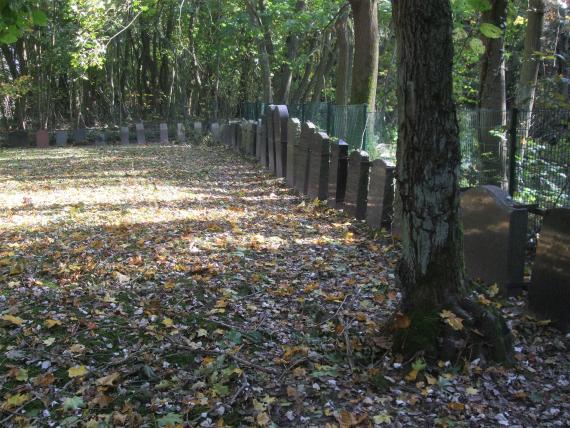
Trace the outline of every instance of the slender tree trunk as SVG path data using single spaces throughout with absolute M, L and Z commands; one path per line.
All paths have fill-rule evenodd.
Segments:
M 506 94 L 504 44 L 504 38 L 501 34 L 501 37 L 495 38 L 482 37 L 486 49 L 481 62 L 479 101 L 479 121 L 480 129 L 479 142 L 480 146 L 479 161 L 479 169 L 481 176 L 481 184 L 493 184 L 506 188 L 508 180 L 506 175 L 507 155 L 506 140 L 504 134 L 504 130 L 506 126 Z M 482 23 L 492 24 L 504 31 L 506 25 L 507 7 L 508 0 L 491 0 L 492 8 L 482 14 Z
M 377 84 L 378 66 L 379 44 L 377 0 L 349 0 L 352 10 L 354 19 L 355 39 L 354 61 L 352 73 L 352 83 L 351 104 L 367 104 L 370 111 L 375 111 L 375 101 Z
M 558 88 L 558 92 L 561 98 L 564 102 L 568 102 L 570 93 L 569 92 L 569 87 L 567 75 L 568 69 L 568 63 L 570 60 L 570 35 L 568 30 L 565 26 L 567 9 L 561 6 L 558 9 L 559 33 L 558 42 L 556 46 L 557 62 Z
M 335 26 L 337 38 L 338 56 L 336 72 L 335 100 L 335 104 L 343 106 L 348 104 L 348 87 L 349 67 L 350 63 L 349 56 L 349 44 L 348 21 L 348 13 L 343 12 L 336 21 Z
M 465 352 L 459 349 L 456 334 L 467 334 L 467 330 L 458 333 L 441 320 L 440 311 L 448 309 L 485 334 L 492 327 L 505 324 L 485 313 L 479 326 L 462 305 L 465 299 L 462 236 L 459 214 L 459 192 L 458 179 L 460 160 L 460 151 L 455 104 L 452 98 L 452 66 L 453 56 L 451 7 L 449 0 L 393 0 L 393 17 L 396 34 L 398 58 L 398 109 L 397 186 L 401 207 L 402 255 L 397 274 L 405 293 L 402 305 L 403 317 L 409 321 L 395 336 L 396 349 L 408 355 L 423 351 L 432 358 Z M 504 350 L 501 328 L 492 332 L 499 336 L 497 350 Z M 474 316 L 481 314 L 469 304 Z M 506 353 L 496 352 L 499 359 Z
M 288 104 L 289 100 L 293 74 L 293 69 L 291 65 L 297 56 L 299 48 L 299 38 L 296 31 L 292 31 L 287 38 L 287 54 L 285 62 L 282 65 L 279 73 L 276 78 L 276 82 L 279 86 L 278 93 L 276 99 L 279 104 Z M 303 11 L 306 5 L 304 1 L 297 1 L 295 8 L 295 13 L 297 14 Z
M 312 91 L 311 103 L 320 101 L 321 94 L 323 87 L 323 81 L 324 77 L 332 65 L 333 53 L 331 47 L 332 37 L 329 31 L 324 37 L 320 60 L 314 75 L 306 92 Z
M 258 40 L 259 54 L 262 72 L 263 96 L 263 101 L 269 104 L 273 103 L 273 91 L 271 75 L 271 63 L 270 56 L 273 50 L 273 48 L 269 31 L 265 28 L 257 9 L 251 0 L 247 0 L 246 3 L 251 22 L 255 26 L 263 31 L 263 37 Z M 264 0 L 259 0 L 258 4 L 259 10 L 263 10 L 265 6 Z
M 541 51 L 541 39 L 544 20 L 544 0 L 529 0 L 529 8 L 527 14 L 527 25 L 525 35 L 523 58 L 516 99 L 516 105 L 520 112 L 520 116 L 524 121 L 524 133 L 523 137 L 526 139 L 529 131 L 534 104 L 536 87 L 540 62 L 535 53 Z

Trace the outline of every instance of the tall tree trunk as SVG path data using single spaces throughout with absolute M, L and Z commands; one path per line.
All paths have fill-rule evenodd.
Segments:
M 507 182 L 506 170 L 507 158 L 506 140 L 503 132 L 506 125 L 506 94 L 505 73 L 504 38 L 502 34 L 498 39 L 481 36 L 486 49 L 481 61 L 479 97 L 479 123 L 480 127 L 479 138 L 479 169 L 481 176 L 481 184 L 493 184 L 506 188 Z M 504 31 L 506 25 L 507 7 L 508 0 L 491 0 L 491 10 L 482 13 L 482 24 L 486 23 L 494 25 Z
M 570 60 L 570 35 L 568 30 L 565 25 L 566 21 L 566 15 L 567 11 L 566 7 L 559 6 L 558 11 L 559 33 L 558 42 L 556 46 L 557 61 L 558 89 L 558 93 L 562 101 L 568 102 L 570 93 L 569 92 L 569 87 L 567 75 L 568 69 L 568 63 Z
M 327 32 L 324 37 L 320 60 L 316 70 L 308 88 L 307 89 L 307 93 L 312 92 L 311 102 L 316 102 L 320 101 L 322 89 L 323 89 L 324 85 L 323 81 L 324 77 L 332 65 L 333 56 L 333 52 L 331 48 L 332 36 L 330 32 Z
M 452 98 L 452 66 L 453 56 L 452 33 L 452 14 L 449 0 L 393 0 L 393 18 L 396 34 L 398 58 L 398 111 L 397 184 L 401 207 L 402 242 L 403 246 L 398 276 L 405 293 L 401 310 L 410 322 L 395 335 L 395 348 L 408 355 L 427 350 L 429 356 L 436 358 L 449 352 L 455 354 L 456 332 L 441 320 L 439 312 L 447 308 L 468 322 L 467 310 L 462 307 L 466 293 L 464 282 L 462 235 L 459 214 L 459 192 L 458 179 L 460 160 L 460 151 L 455 104 Z M 483 333 L 488 332 L 485 327 L 496 326 L 499 321 L 490 318 L 481 325 Z M 505 350 L 500 342 L 497 348 Z
M 348 13 L 344 10 L 340 15 L 335 24 L 337 38 L 338 56 L 336 72 L 335 99 L 335 104 L 343 106 L 348 104 L 348 87 L 349 67 L 350 63 L 349 56 L 349 43 L 348 20 Z
M 541 50 L 541 39 L 544 20 L 544 0 L 529 0 L 529 6 L 527 14 L 527 25 L 525 35 L 523 58 L 516 99 L 516 106 L 521 112 L 521 117 L 524 121 L 524 138 L 528 137 L 534 103 L 540 61 L 535 54 Z
M 270 34 L 264 25 L 256 7 L 252 2 L 252 0 L 246 0 L 246 4 L 252 24 L 260 29 L 263 33 L 263 37 L 258 40 L 259 54 L 262 72 L 263 96 L 263 101 L 269 104 L 273 103 L 273 89 L 271 75 L 271 64 L 270 55 L 273 50 Z M 259 0 L 258 5 L 259 9 L 263 10 L 265 6 L 264 0 Z
M 367 104 L 370 111 L 375 111 L 375 103 L 377 83 L 379 50 L 378 16 L 377 7 L 377 0 L 349 0 L 353 12 L 355 37 L 354 60 L 352 75 L 352 83 L 351 104 Z

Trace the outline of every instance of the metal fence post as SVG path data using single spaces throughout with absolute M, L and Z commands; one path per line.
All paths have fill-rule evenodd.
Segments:
M 511 116 L 511 120 L 509 132 L 509 175 L 508 192 L 511 197 L 513 197 L 516 191 L 517 180 L 516 173 L 516 163 L 517 141 L 518 110 L 516 107 L 512 109 Z

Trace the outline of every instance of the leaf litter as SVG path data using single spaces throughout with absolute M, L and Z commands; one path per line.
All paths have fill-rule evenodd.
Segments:
M 506 368 L 475 360 L 432 363 L 420 356 L 408 362 L 391 353 L 390 329 L 409 327 L 410 319 L 396 312 L 400 296 L 394 277 L 399 247 L 383 232 L 373 235 L 366 228 L 319 203 L 297 197 L 254 164 L 218 147 L 199 146 L 71 148 L 46 151 L 14 150 L 0 152 L 0 221 L 0 425 L 7 426 L 284 426 L 360 427 L 365 426 L 562 426 L 570 419 L 569 338 L 526 312 L 524 296 L 501 301 L 493 287 L 478 292 L 480 304 L 495 305 L 506 315 L 515 337 L 515 365 Z M 463 328 L 461 318 L 447 310 L 439 316 L 455 329 Z

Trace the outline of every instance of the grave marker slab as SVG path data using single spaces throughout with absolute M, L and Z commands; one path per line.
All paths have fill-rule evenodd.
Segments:
M 141 123 L 137 123 L 135 126 L 136 128 L 136 132 L 137 144 L 145 144 L 146 142 L 144 125 L 141 121 Z
M 260 147 L 260 162 L 263 167 L 268 168 L 269 164 L 269 158 L 268 151 L 269 153 L 268 144 L 268 116 L 266 113 L 262 119 L 261 130 L 262 136 L 261 134 Z
M 247 154 L 251 156 L 255 156 L 256 155 L 257 147 L 256 149 L 257 143 L 257 121 L 250 121 L 250 133 L 249 146 Z
M 270 105 L 268 109 L 267 122 L 267 137 L 268 167 L 270 172 L 274 174 L 276 173 L 276 132 L 280 132 L 280 127 L 275 127 L 275 123 L 274 119 L 276 107 L 275 105 Z M 277 138 L 281 138 L 278 134 Z
M 176 137 L 177 141 L 181 144 L 187 144 L 186 134 L 184 124 L 182 123 L 177 123 Z
M 28 132 L 23 130 L 21 131 L 12 131 L 7 134 L 6 143 L 6 147 L 30 147 L 30 142 Z
M 332 208 L 340 209 L 344 206 L 344 202 L 346 190 L 348 158 L 348 145 L 345 141 L 341 140 L 337 144 L 331 143 L 331 151 L 329 175 L 328 198 L 328 205 Z
M 393 165 L 389 165 L 384 161 L 380 159 L 371 162 L 370 173 L 370 177 L 367 204 L 367 222 L 369 226 L 375 229 L 379 229 L 382 225 L 389 224 L 393 216 L 392 214 L 394 195 L 394 171 L 395 169 Z
M 528 213 L 526 209 L 516 207 L 512 201 L 502 189 L 494 186 L 480 186 L 464 192 L 461 196 L 461 214 L 464 236 L 464 253 L 466 273 L 468 278 L 475 280 L 481 280 L 488 284 L 497 284 L 506 295 L 509 288 L 519 286 L 523 281 Z
M 166 123 L 160 123 L 160 127 L 159 125 L 160 131 L 160 144 L 167 144 L 169 143 L 168 126 Z
M 288 134 L 287 153 L 286 176 L 286 181 L 287 185 L 291 188 L 295 188 L 295 151 L 298 150 L 298 146 L 300 141 L 301 127 L 299 119 L 295 118 L 290 118 L 288 121 Z
M 195 121 L 194 124 L 194 133 L 198 138 L 202 136 L 203 135 L 203 131 L 202 124 L 200 121 Z
M 65 130 L 56 130 L 55 136 L 56 142 L 56 146 L 59 147 L 63 147 L 67 145 L 68 137 L 68 132 Z
M 121 127 L 120 132 L 120 139 L 121 145 L 129 145 L 129 127 L 127 126 L 125 127 Z
M 330 149 L 329 138 L 327 134 L 323 132 L 316 132 L 313 137 L 311 144 L 310 157 L 310 163 L 307 190 L 309 198 L 314 199 L 318 199 L 322 201 L 327 200 L 328 194 L 329 169 L 330 153 Z
M 260 118 L 257 122 L 257 126 L 256 131 L 257 132 L 256 139 L 256 149 L 255 156 L 257 160 L 261 163 L 262 155 L 262 143 L 264 134 L 263 129 L 263 123 L 261 119 Z
M 210 128 L 213 138 L 216 143 L 221 143 L 220 128 L 220 127 L 219 123 L 216 122 L 211 124 Z
M 277 105 L 273 113 L 274 138 L 275 150 L 275 172 L 277 177 L 285 177 L 287 170 L 287 155 L 288 133 L 288 123 L 289 115 L 287 105 Z
M 87 139 L 87 132 L 85 128 L 79 128 L 74 131 L 74 143 L 77 144 L 82 145 L 80 144 L 85 144 Z
M 106 145 L 107 137 L 107 133 L 104 129 L 103 131 L 98 132 L 96 137 L 95 144 L 98 146 L 102 146 Z
M 533 267 L 529 292 L 529 298 L 530 308 L 545 318 L 551 319 L 566 333 L 570 327 L 570 208 L 549 209 L 544 218 L 538 241 L 535 261 Z
M 347 183 L 346 188 L 344 209 L 348 214 L 357 219 L 361 220 L 366 218 L 367 198 L 368 194 L 369 174 L 370 164 L 368 154 L 364 151 L 360 151 L 356 150 L 350 154 L 348 161 L 347 174 Z
M 36 146 L 39 148 L 45 148 L 49 147 L 49 134 L 47 130 L 38 130 L 36 133 Z
M 310 161 L 311 141 L 313 140 L 316 129 L 315 125 L 311 122 L 304 122 L 301 126 L 300 142 L 295 153 L 295 190 L 300 194 L 307 194 L 308 190 L 308 184 Z

